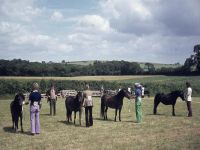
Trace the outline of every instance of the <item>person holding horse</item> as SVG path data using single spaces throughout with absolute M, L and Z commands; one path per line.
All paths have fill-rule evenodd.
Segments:
M 83 94 L 84 98 L 83 107 L 85 107 L 85 115 L 86 127 L 93 126 L 93 121 L 92 112 L 93 104 L 92 95 L 92 91 L 90 89 L 88 83 L 86 86 L 86 89 Z
M 31 131 L 32 135 L 39 134 L 40 134 L 40 119 L 39 121 L 40 107 L 41 95 L 38 90 L 39 90 L 39 86 L 38 83 L 34 82 L 36 83 L 33 83 L 32 87 L 32 91 L 29 96 L 30 106 L 30 117 Z
M 192 99 L 192 91 L 191 84 L 188 82 L 186 82 L 186 86 L 187 88 L 185 93 L 185 97 L 187 104 L 188 113 L 188 117 L 192 117 L 192 109 L 191 105 Z
M 47 93 L 48 99 L 48 101 L 50 105 L 50 115 L 54 115 L 55 117 L 56 113 L 56 100 L 57 100 L 55 87 L 54 84 L 51 84 L 51 86 Z
M 142 115 L 141 102 L 142 91 L 141 86 L 139 83 L 135 83 L 135 105 L 136 117 L 137 123 L 140 123 L 142 118 Z

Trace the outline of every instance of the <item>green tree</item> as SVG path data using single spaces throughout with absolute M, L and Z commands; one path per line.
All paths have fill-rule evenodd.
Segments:
M 196 45 L 195 44 L 193 52 L 195 53 L 194 56 L 194 62 L 196 65 L 197 71 L 200 72 L 200 44 Z
M 145 63 L 144 69 L 146 73 L 147 72 L 150 74 L 154 74 L 155 72 L 155 68 L 153 64 L 151 63 Z

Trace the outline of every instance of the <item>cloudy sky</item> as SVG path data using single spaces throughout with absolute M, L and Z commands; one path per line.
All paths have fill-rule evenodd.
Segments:
M 147 62 L 172 63 L 178 62 L 183 63 L 187 57 L 191 56 L 194 45 L 200 43 L 200 0 L 0 0 L 0 59 L 10 59 L 19 58 L 32 61 L 52 61 L 59 62 L 63 60 L 69 61 L 86 60 L 121 60 Z

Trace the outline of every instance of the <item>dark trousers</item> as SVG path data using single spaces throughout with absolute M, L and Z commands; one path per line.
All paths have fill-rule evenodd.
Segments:
M 49 104 L 50 102 L 50 115 L 56 115 L 56 100 L 54 99 L 50 99 Z
M 188 113 L 188 117 L 191 117 L 192 116 L 192 112 L 191 101 L 187 101 L 187 105 Z
M 85 115 L 86 127 L 92 126 L 93 124 L 92 110 L 92 106 L 89 106 L 85 107 Z

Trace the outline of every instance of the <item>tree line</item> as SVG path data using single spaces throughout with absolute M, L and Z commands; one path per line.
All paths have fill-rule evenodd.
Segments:
M 164 67 L 157 69 L 155 67 L 152 63 L 145 63 L 145 64 L 144 68 L 141 68 L 139 63 L 134 62 L 122 61 L 96 61 L 92 64 L 86 66 L 73 64 L 63 61 L 61 63 L 47 62 L 42 61 L 41 63 L 39 62 L 32 62 L 25 60 L 17 59 L 9 60 L 5 60 L 1 59 L 0 62 L 0 76 L 62 76 L 69 76 L 92 75 L 135 75 L 150 74 L 155 75 L 153 74 L 160 75 L 158 74 L 167 75 L 180 75 L 195 74 L 199 74 L 200 72 L 200 45 L 195 45 L 193 50 L 194 54 L 190 56 L 190 57 L 186 59 L 184 65 L 179 67 L 174 68 L 170 67 L 168 68 Z

